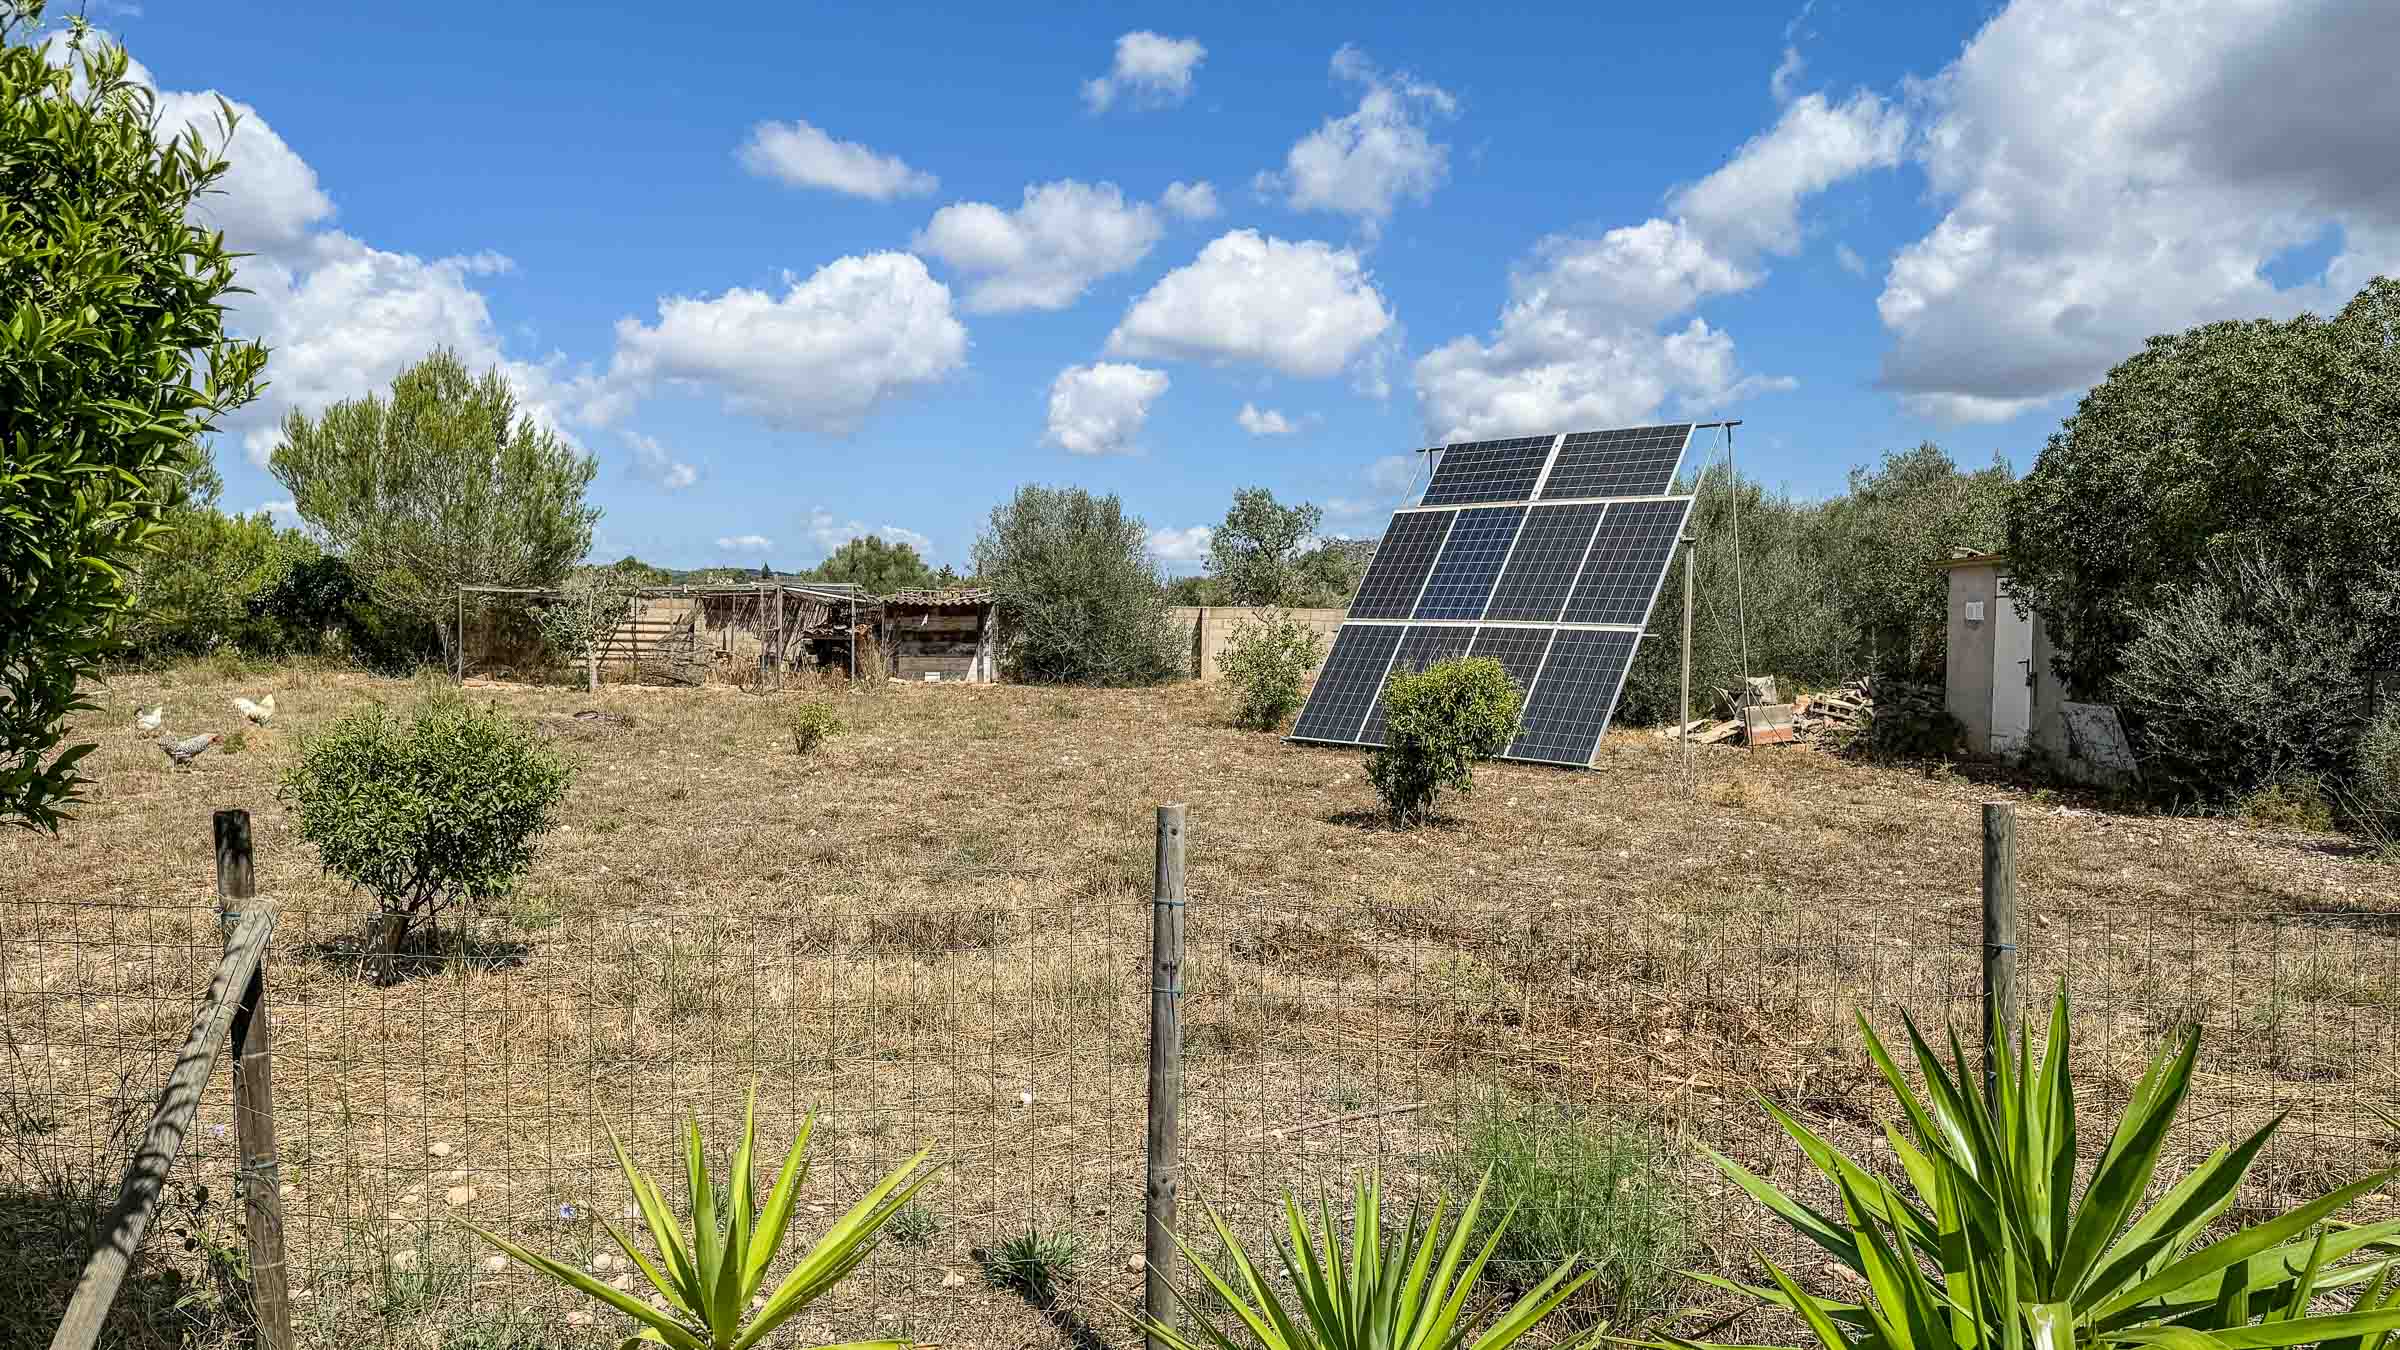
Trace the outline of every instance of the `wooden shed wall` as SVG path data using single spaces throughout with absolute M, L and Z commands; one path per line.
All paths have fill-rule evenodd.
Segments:
M 890 675 L 904 681 L 921 681 L 933 676 L 944 682 L 990 683 L 996 681 L 995 630 L 990 606 L 917 607 L 891 606 L 886 611 L 884 650 L 888 653 Z

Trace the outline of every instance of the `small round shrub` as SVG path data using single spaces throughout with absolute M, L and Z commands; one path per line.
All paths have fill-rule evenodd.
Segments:
M 2400 707 L 2388 708 L 2368 724 L 2353 755 L 2352 792 L 2357 801 L 2356 811 L 2370 825 L 2388 832 L 2400 828 Z
M 1394 671 L 1387 680 L 1382 695 L 1388 743 L 1369 759 L 1368 775 L 1395 826 L 1404 828 L 1428 819 L 1439 790 L 1471 793 L 1473 761 L 1499 755 L 1518 735 L 1523 694 L 1498 661 L 1488 658 L 1458 658 L 1437 662 L 1420 672 Z
M 1304 703 L 1306 685 L 1323 652 L 1322 640 L 1312 628 L 1283 609 L 1265 611 L 1231 637 L 1218 665 L 1236 693 L 1236 721 L 1242 726 L 1263 731 L 1277 731 Z
M 811 753 L 825 740 L 842 730 L 843 725 L 828 704 L 812 699 L 803 702 L 793 709 L 788 720 L 788 728 L 792 738 L 795 754 L 805 756 Z
M 430 699 L 405 719 L 381 705 L 370 705 L 303 739 L 298 760 L 282 775 L 277 794 L 293 812 L 300 836 L 317 848 L 325 870 L 377 898 L 384 951 L 400 953 L 415 922 L 433 920 L 443 909 L 503 898 L 532 865 L 537 837 L 552 828 L 571 776 L 570 767 L 524 723 L 449 694 Z

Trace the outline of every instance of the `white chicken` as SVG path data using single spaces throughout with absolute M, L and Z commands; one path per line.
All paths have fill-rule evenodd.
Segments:
M 135 725 L 138 732 L 145 734 L 157 732 L 162 726 L 164 709 L 162 704 L 149 709 L 138 711 Z
M 276 711 L 274 694 L 270 693 L 255 702 L 247 698 L 237 697 L 232 700 L 232 705 L 254 725 L 264 726 L 270 722 Z

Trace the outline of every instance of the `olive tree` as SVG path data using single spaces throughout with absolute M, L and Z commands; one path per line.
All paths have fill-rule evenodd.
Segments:
M 1524 694 L 1496 659 L 1479 657 L 1439 660 L 1421 671 L 1395 670 L 1386 679 L 1381 698 L 1386 720 L 1386 744 L 1371 755 L 1366 770 L 1395 827 L 1404 828 L 1430 819 L 1440 790 L 1471 794 L 1473 763 L 1502 754 L 1519 734 Z
M 454 612 L 461 584 L 549 588 L 587 553 L 600 511 L 585 504 L 584 494 L 596 472 L 595 460 L 520 410 L 515 393 L 497 367 L 477 377 L 448 349 L 438 349 L 396 376 L 388 399 L 373 393 L 334 404 L 314 419 L 296 411 L 286 419 L 269 465 L 305 520 L 322 531 L 332 550 L 347 559 L 377 603 L 436 623 L 447 656 L 453 638 L 445 619 Z
M 1212 533 L 1206 565 L 1224 603 L 1245 606 L 1289 606 L 1300 602 L 1304 581 L 1300 564 L 1322 519 L 1321 509 L 1307 502 L 1287 507 L 1277 503 L 1271 491 L 1262 487 L 1239 489 L 1221 525 Z
M 127 54 L 73 24 L 56 65 L 39 42 L 40 0 L 0 0 L 0 821 L 55 832 L 87 781 L 78 766 L 91 744 L 61 746 L 70 715 L 93 708 L 83 683 L 117 653 L 131 567 L 157 540 L 193 466 L 199 440 L 258 392 L 265 351 L 227 336 L 224 306 L 236 283 L 235 260 L 219 234 L 193 222 L 193 207 L 228 171 L 219 148 L 232 133 L 233 115 L 223 109 L 213 138 L 192 129 L 161 140 L 150 92 L 131 80 Z
M 2049 441 L 2021 486 L 2007 525 L 2013 579 L 2020 592 L 2046 619 L 2068 687 L 2078 697 L 2106 696 L 2147 616 L 2194 586 L 2210 565 L 2256 558 L 2290 578 L 2316 561 L 2340 560 L 2318 573 L 2311 606 L 2335 626 L 2362 624 L 2375 632 L 2366 659 L 2388 669 L 2400 659 L 2400 488 L 2400 283 L 2378 277 L 2333 317 L 2219 322 L 2154 339 L 2092 389 Z
M 566 579 L 554 595 L 536 609 L 534 617 L 546 643 L 560 657 L 583 666 L 587 691 L 598 692 L 598 652 L 625 619 L 642 583 L 639 573 L 621 566 L 580 568 Z
M 882 596 L 909 589 L 930 589 L 936 585 L 936 575 L 913 546 L 905 541 L 888 541 L 876 535 L 865 535 L 845 541 L 826 561 L 805 575 L 812 580 L 855 583 L 866 594 Z
M 1174 677 L 1189 665 L 1167 613 L 1163 586 L 1148 555 L 1143 521 L 1125 512 L 1117 496 L 1096 497 L 1081 489 L 1028 486 L 992 512 L 990 524 L 975 545 L 976 568 L 998 607 L 1009 662 L 1020 678 L 1036 682 L 1103 684 L 1150 684 Z

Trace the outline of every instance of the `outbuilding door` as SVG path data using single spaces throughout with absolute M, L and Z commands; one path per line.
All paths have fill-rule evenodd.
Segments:
M 2012 598 L 2006 578 L 2001 578 L 1993 605 L 1994 660 L 1990 750 L 1997 755 L 2015 754 L 2025 748 L 2031 725 L 2033 626 L 2031 615 Z

